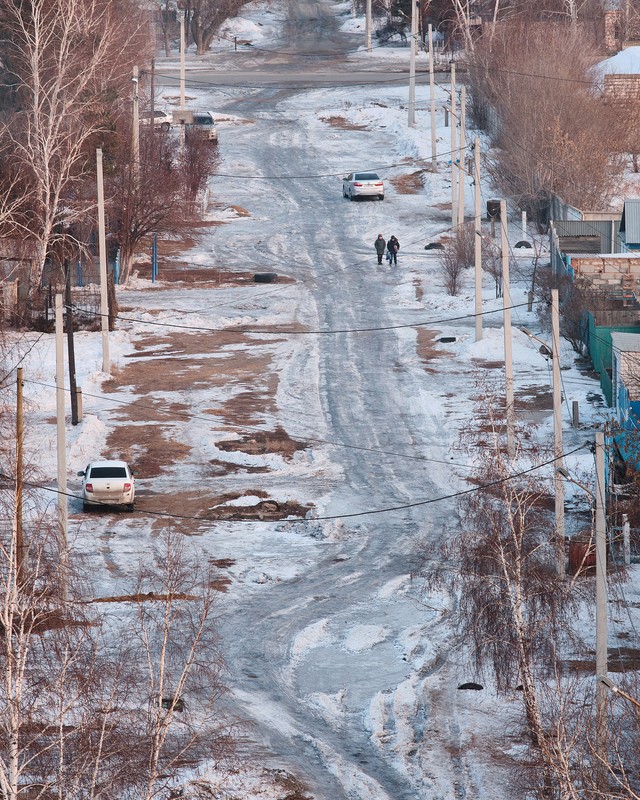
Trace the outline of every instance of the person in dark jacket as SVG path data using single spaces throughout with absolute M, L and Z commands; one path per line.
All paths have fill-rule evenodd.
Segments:
M 383 257 L 385 252 L 386 242 L 382 234 L 380 233 L 375 241 L 374 246 L 377 252 L 378 264 L 381 265 Z
M 400 248 L 399 242 L 397 238 L 392 235 L 389 240 L 387 244 L 387 248 L 389 255 L 389 261 L 397 266 L 397 254 Z

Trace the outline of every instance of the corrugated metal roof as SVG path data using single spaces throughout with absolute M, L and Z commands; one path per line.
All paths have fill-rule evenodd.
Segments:
M 640 334 L 617 332 L 611 332 L 611 337 L 614 349 L 620 352 L 640 352 Z
M 620 227 L 620 231 L 625 233 L 624 239 L 627 244 L 640 244 L 640 199 L 625 200 L 622 215 Z

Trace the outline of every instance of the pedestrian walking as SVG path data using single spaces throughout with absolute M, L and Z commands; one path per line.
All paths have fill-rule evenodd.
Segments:
M 386 242 L 382 234 L 380 233 L 374 243 L 374 246 L 377 254 L 378 264 L 381 265 L 383 257 L 385 252 Z
M 397 254 L 400 248 L 399 242 L 397 238 L 392 235 L 389 240 L 387 244 L 388 257 L 389 261 L 397 266 Z

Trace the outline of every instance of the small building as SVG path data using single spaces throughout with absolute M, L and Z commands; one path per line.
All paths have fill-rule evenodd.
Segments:
M 611 336 L 612 348 L 612 402 L 620 431 L 614 438 L 622 460 L 638 469 L 640 462 L 640 451 L 637 434 L 640 429 L 640 333 L 630 333 L 612 332 Z
M 619 228 L 620 241 L 627 250 L 631 251 L 635 250 L 640 252 L 640 199 L 632 199 L 630 200 L 625 200 Z

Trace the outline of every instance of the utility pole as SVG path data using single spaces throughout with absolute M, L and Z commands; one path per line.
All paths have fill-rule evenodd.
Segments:
M 455 63 L 451 62 L 451 156 L 451 186 L 452 208 L 452 228 L 454 234 L 457 223 L 457 168 L 455 162 L 457 149 L 456 146 L 456 127 L 457 121 L 456 98 L 456 88 Z
M 17 393 L 16 412 L 16 470 L 15 493 L 15 550 L 16 586 L 20 586 L 22 582 L 23 560 L 23 369 L 18 367 L 16 386 Z
M 555 518 L 556 540 L 557 570 L 558 575 L 562 580 L 565 576 L 565 560 L 564 481 L 560 470 L 563 466 L 562 399 L 560 369 L 560 337 L 559 314 L 559 297 L 557 289 L 552 289 L 552 301 L 551 305 L 552 319 L 552 340 L 553 394 L 554 461 L 555 503 Z
M 527 239 L 527 213 L 526 211 L 522 211 L 521 217 L 522 225 L 522 239 L 525 240 Z
M 508 241 L 507 234 L 507 220 L 506 201 L 501 199 L 500 204 L 502 267 L 503 311 L 505 367 L 505 388 L 507 435 L 507 450 L 509 457 L 513 458 L 515 454 L 515 420 L 512 346 L 511 308 Z
M 151 125 L 152 136 L 155 130 L 155 58 L 151 57 L 150 82 L 150 103 Z
M 438 171 L 436 150 L 437 148 L 436 123 L 436 110 L 435 90 L 434 67 L 434 54 L 432 30 L 432 24 L 428 23 L 429 69 L 430 101 L 431 146 L 431 151 L 432 173 L 437 173 Z
M 366 0 L 365 27 L 365 46 L 367 51 L 370 52 L 372 51 L 372 0 Z
M 474 145 L 474 257 L 475 291 L 475 341 L 480 341 L 483 335 L 482 330 L 482 242 L 481 209 L 480 164 L 480 138 L 475 136 Z
M 72 420 L 72 425 L 77 425 L 79 421 L 77 387 L 74 342 L 74 325 L 71 286 L 71 274 L 68 259 L 65 259 L 65 301 L 67 320 L 67 339 L 70 389 Z
M 102 154 L 102 149 L 96 149 L 97 175 L 99 242 L 100 282 L 101 312 L 102 350 L 103 353 L 102 371 L 108 375 L 110 374 L 109 334 L 109 319 L 107 285 L 107 268 L 104 200 Z
M 416 60 L 417 16 L 417 0 L 411 0 L 411 24 L 410 47 L 409 91 L 408 110 L 408 127 L 415 127 L 415 82 Z
M 465 171 L 466 133 L 465 129 L 466 123 L 466 87 L 463 83 L 461 87 L 460 116 L 459 155 L 457 160 L 458 172 L 458 185 L 459 189 L 458 202 L 458 226 L 464 225 L 465 211 Z
M 56 384 L 57 453 L 58 522 L 59 538 L 63 561 L 66 566 L 68 517 L 67 494 L 66 459 L 65 409 L 64 392 L 64 359 L 63 336 L 63 300 L 62 295 L 58 293 L 55 297 Z M 66 573 L 62 578 L 66 587 Z
M 607 563 L 606 559 L 607 551 L 605 475 L 605 440 L 603 432 L 596 432 L 595 437 L 596 482 L 595 493 L 596 584 L 596 676 L 608 676 L 608 657 L 607 648 L 608 644 L 607 621 Z M 596 743 L 597 753 L 601 758 L 606 760 L 608 744 L 608 728 L 606 686 L 598 679 L 596 687 Z M 599 761 L 597 767 L 599 788 L 603 786 L 606 774 L 603 764 Z
M 180 27 L 180 111 L 184 111 L 185 107 L 185 36 L 185 16 L 186 12 L 183 10 L 178 11 Z
M 132 117 L 132 154 L 134 177 L 134 183 L 137 189 L 139 181 L 140 161 L 139 132 L 139 71 L 138 66 L 133 66 L 132 71 L 133 106 Z M 150 122 L 153 129 L 154 122 L 153 117 Z

